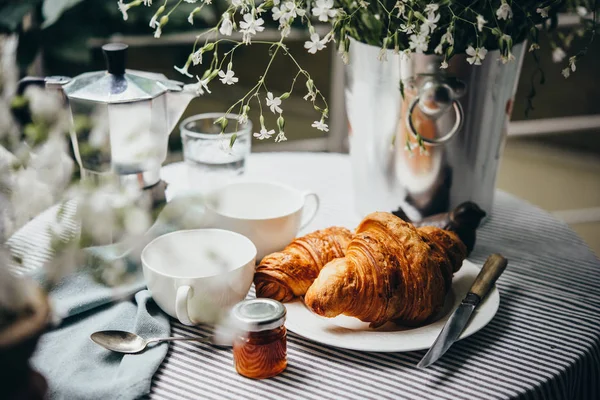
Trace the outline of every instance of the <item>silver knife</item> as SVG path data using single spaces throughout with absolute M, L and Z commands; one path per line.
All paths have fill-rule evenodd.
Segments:
M 503 272 L 507 265 L 507 259 L 498 254 L 492 254 L 488 258 L 476 278 L 470 290 L 459 306 L 453 313 L 446 323 L 433 345 L 417 366 L 422 369 L 428 367 L 439 359 L 452 345 L 457 340 L 467 324 L 474 310 L 485 296 L 498 278 Z

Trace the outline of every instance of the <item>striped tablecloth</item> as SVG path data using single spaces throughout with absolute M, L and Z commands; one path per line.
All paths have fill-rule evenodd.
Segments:
M 481 265 L 490 253 L 499 252 L 509 259 L 509 267 L 497 283 L 501 294 L 500 310 L 489 325 L 468 339 L 456 343 L 440 361 L 424 371 L 414 367 L 426 351 L 403 353 L 365 353 L 334 348 L 304 339 L 291 331 L 288 336 L 288 369 L 277 377 L 265 380 L 252 380 L 239 376 L 233 369 L 231 351 L 199 343 L 173 342 L 165 360 L 155 376 L 149 397 L 153 399 L 416 399 L 478 399 L 511 398 L 594 399 L 600 398 L 600 263 L 582 240 L 565 225 L 542 210 L 504 193 L 498 192 L 491 217 L 478 233 L 478 241 L 470 260 Z M 316 219 L 305 230 L 309 231 L 331 225 L 356 226 L 360 219 L 353 207 L 349 157 L 342 155 L 306 153 L 271 153 L 253 155 L 249 158 L 246 175 L 251 179 L 280 181 L 299 188 L 314 190 L 321 198 L 321 208 Z M 186 169 L 181 163 L 163 168 L 163 176 L 170 184 L 170 195 L 174 195 L 187 184 Z M 38 262 L 36 238 L 22 233 L 13 242 L 13 248 L 29 257 L 32 263 Z M 175 335 L 211 334 L 208 326 L 186 327 L 173 320 L 172 328 Z

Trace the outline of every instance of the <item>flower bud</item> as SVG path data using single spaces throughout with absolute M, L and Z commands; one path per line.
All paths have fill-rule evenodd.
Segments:
M 284 93 L 280 96 L 278 97 L 282 100 L 286 100 L 285 99 L 289 98 L 290 94 L 289 92 L 286 92 Z
M 279 129 L 280 132 L 284 130 L 285 125 L 285 121 L 283 117 L 280 115 L 277 120 L 277 125 Z
M 214 70 L 209 74 L 208 79 L 209 81 L 213 80 L 218 74 L 219 72 L 218 70 Z
M 169 17 L 167 15 L 160 17 L 159 26 L 161 27 L 167 24 L 169 20 Z
M 235 143 L 237 139 L 237 134 L 235 133 L 233 133 L 230 139 L 229 146 L 231 149 Z

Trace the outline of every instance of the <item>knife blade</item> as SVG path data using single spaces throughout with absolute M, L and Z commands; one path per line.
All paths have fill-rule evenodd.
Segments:
M 446 323 L 430 349 L 416 366 L 423 369 L 429 366 L 435 362 L 456 342 L 468 323 L 473 312 L 505 269 L 508 263 L 507 259 L 498 254 L 492 254 L 488 258 L 476 278 L 469 291 L 457 309 L 455 310 Z

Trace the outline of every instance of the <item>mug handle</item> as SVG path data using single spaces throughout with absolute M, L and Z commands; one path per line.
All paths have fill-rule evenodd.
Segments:
M 177 289 L 175 307 L 176 314 L 177 318 L 182 324 L 186 325 L 191 326 L 195 325 L 191 320 L 189 316 L 188 309 L 188 302 L 189 298 L 193 295 L 193 289 L 189 286 L 181 286 Z
M 320 199 L 318 195 L 316 193 L 312 192 L 307 192 L 303 194 L 304 198 L 304 202 L 306 203 L 307 198 L 311 197 L 314 198 L 315 202 L 315 207 L 311 214 L 306 217 L 304 217 L 304 212 L 303 215 L 303 220 L 301 223 L 300 229 L 304 229 L 315 217 L 319 209 L 320 205 Z

